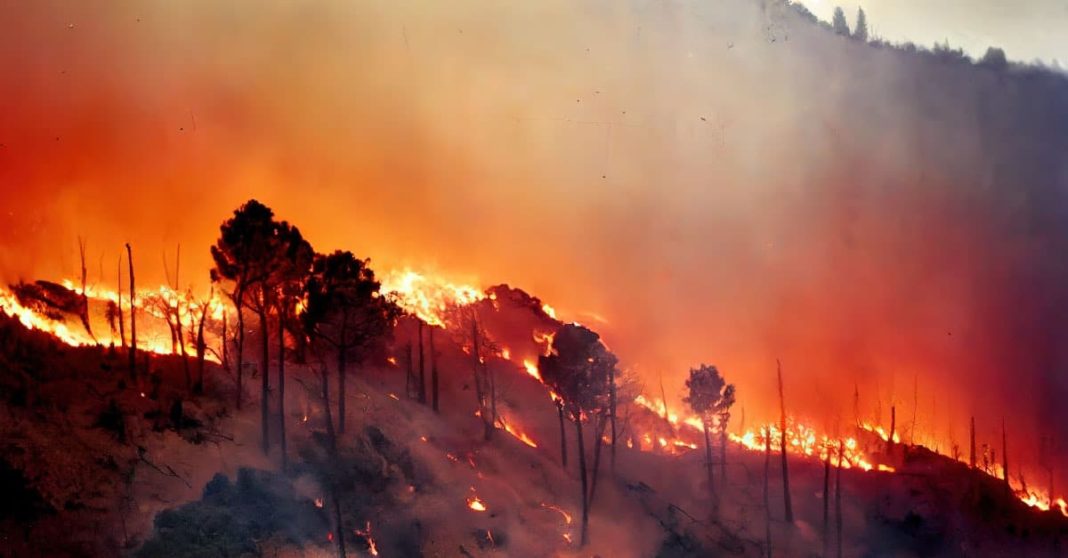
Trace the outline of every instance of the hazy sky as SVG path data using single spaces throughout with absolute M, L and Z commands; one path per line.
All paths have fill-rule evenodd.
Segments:
M 973 56 L 981 56 L 989 46 L 1001 46 L 1010 59 L 1030 62 L 1038 58 L 1047 63 L 1057 59 L 1063 66 L 1068 58 L 1068 1 L 1064 0 L 801 0 L 803 4 L 822 20 L 830 22 L 835 6 L 842 6 L 852 28 L 858 6 L 862 6 L 868 15 L 869 25 L 876 35 L 892 42 L 910 41 L 927 46 L 948 39 L 951 45 L 960 47 Z

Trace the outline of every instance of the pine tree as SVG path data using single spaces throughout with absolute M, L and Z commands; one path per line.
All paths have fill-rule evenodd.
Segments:
M 869 31 L 865 12 L 864 12 L 863 8 L 858 8 L 855 26 L 852 37 L 860 41 L 867 42 L 869 35 Z
M 834 13 L 832 21 L 832 28 L 836 34 L 844 36 L 850 36 L 850 31 L 843 11 L 841 7 L 836 7 Z

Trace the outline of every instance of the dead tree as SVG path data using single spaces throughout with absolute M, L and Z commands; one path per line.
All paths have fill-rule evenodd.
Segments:
M 786 522 L 792 524 L 794 520 L 789 480 L 787 452 L 787 428 L 784 398 L 784 390 L 781 366 L 781 363 L 777 358 L 778 385 L 780 404 L 780 443 L 783 481 L 784 499 L 784 513 Z
M 277 318 L 278 326 L 277 334 L 278 338 L 278 403 L 279 437 L 279 442 L 281 453 L 282 470 L 285 471 L 288 465 L 287 460 L 286 425 L 285 416 L 285 331 L 287 310 L 280 305 Z
M 611 439 L 610 468 L 614 476 L 616 469 L 617 428 L 617 424 L 616 420 L 617 412 L 617 395 L 616 374 L 615 367 L 610 371 L 609 386 L 609 410 Z
M 194 389 L 194 393 L 203 393 L 204 388 L 205 370 L 205 359 L 207 349 L 205 339 L 205 325 L 208 313 L 214 294 L 214 287 L 212 286 L 207 300 L 201 306 L 201 310 L 197 325 L 196 340 L 197 380 Z
M 85 261 L 86 243 L 84 239 L 79 236 L 78 239 L 80 262 L 81 278 L 81 302 L 79 310 L 79 316 L 87 333 L 95 340 L 90 324 L 89 305 L 89 300 L 87 292 L 87 270 Z
M 167 317 L 167 322 L 171 329 L 172 341 L 172 352 L 181 356 L 187 391 L 192 391 L 193 383 L 189 360 L 187 355 L 182 317 L 182 297 L 179 292 L 180 278 L 180 243 L 176 252 L 176 265 L 172 290 L 174 294 L 174 301 L 173 305 L 165 298 L 163 299 L 165 316 Z M 165 271 L 167 266 L 165 251 L 163 256 Z
M 136 383 L 138 377 L 136 360 L 137 356 L 136 317 L 136 292 L 134 270 L 134 266 L 132 256 L 132 249 L 129 243 L 126 243 L 127 257 L 129 273 L 130 324 L 131 336 L 131 343 L 129 353 L 129 375 L 131 383 Z

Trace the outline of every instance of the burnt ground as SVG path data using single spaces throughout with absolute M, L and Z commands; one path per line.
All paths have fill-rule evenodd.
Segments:
M 234 409 L 234 382 L 221 368 L 211 365 L 203 395 L 188 392 L 180 358 L 150 356 L 150 378 L 129 384 L 124 351 L 105 348 L 71 348 L 6 318 L 0 320 L 0 537 L 3 556 L 333 556 L 337 536 L 343 537 L 350 555 L 369 555 L 372 541 L 381 556 L 760 556 L 765 548 L 764 455 L 732 447 L 728 453 L 725 484 L 718 466 L 719 507 L 715 514 L 704 483 L 703 451 L 689 451 L 676 455 L 619 448 L 614 475 L 606 448 L 590 526 L 591 545 L 577 549 L 580 517 L 573 428 L 567 427 L 572 457 L 566 469 L 560 465 L 556 412 L 541 386 L 512 362 L 495 362 L 501 389 L 500 414 L 539 445 L 535 449 L 502 431 L 485 442 L 461 351 L 442 347 L 442 413 L 405 398 L 402 368 L 384 363 L 355 372 L 350 387 L 348 427 L 336 456 L 327 451 L 317 397 L 316 375 L 306 367 L 292 366 L 288 384 L 289 466 L 282 472 L 277 442 L 267 457 L 259 449 L 259 409 L 251 392 L 242 411 Z M 1007 494 L 999 482 L 922 448 L 897 447 L 895 473 L 842 472 L 843 556 L 1058 556 L 1068 523 L 1058 512 L 1037 512 Z M 791 457 L 791 480 L 796 520 L 784 523 L 778 459 L 770 461 L 771 544 L 775 556 L 817 556 L 823 554 L 823 465 Z M 332 504 L 337 499 L 344 528 L 335 533 Z M 837 554 L 831 505 L 830 554 Z M 467 507 L 474 497 L 486 507 L 483 512 Z M 258 390 L 259 377 L 250 376 L 249 391 Z

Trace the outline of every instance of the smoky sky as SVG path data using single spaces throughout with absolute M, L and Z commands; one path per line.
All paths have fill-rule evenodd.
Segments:
M 7 3 L 0 10 L 0 208 L 0 266 L 6 279 L 73 276 L 78 235 L 89 241 L 90 279 L 112 283 L 121 244 L 130 240 L 144 285 L 163 280 L 162 254 L 182 245 L 184 282 L 204 287 L 218 225 L 242 202 L 255 196 L 301 228 L 319 251 L 349 248 L 381 268 L 412 266 L 487 285 L 504 282 L 524 288 L 601 333 L 626 367 L 655 387 L 662 376 L 670 398 L 677 398 L 688 367 L 716 363 L 735 383 L 751 421 L 773 417 L 775 358 L 783 362 L 789 406 L 829 428 L 861 417 L 887 421 L 891 404 L 917 423 L 916 438 L 945 446 L 964 439 L 970 414 L 991 437 L 1002 416 L 1032 444 L 1068 394 L 1063 346 L 1068 278 L 1063 262 L 1068 174 L 1068 96 L 1063 78 L 1031 71 L 979 68 L 851 42 L 806 23 L 777 2 L 550 1 L 515 5 L 471 0 L 439 4 L 410 0 L 306 3 L 147 2 L 89 6 L 62 2 Z

